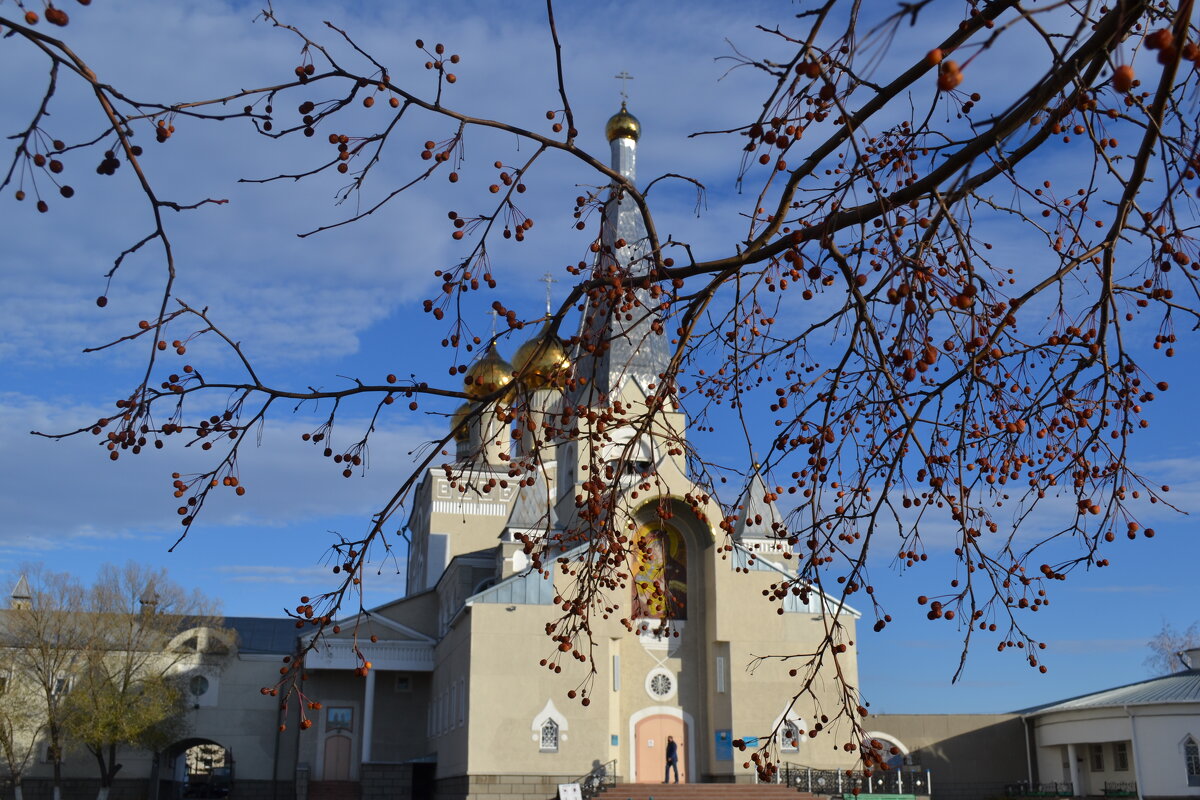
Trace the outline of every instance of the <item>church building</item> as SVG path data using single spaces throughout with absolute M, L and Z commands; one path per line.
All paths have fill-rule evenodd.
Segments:
M 821 770 L 852 768 L 860 754 L 843 749 L 852 732 L 839 713 L 858 685 L 854 611 L 810 587 L 776 591 L 796 570 L 767 486 L 755 469 L 738 492 L 731 517 L 691 480 L 684 452 L 689 422 L 675 396 L 658 385 L 672 355 L 650 282 L 612 298 L 593 294 L 570 346 L 545 327 L 506 359 L 491 345 L 466 372 L 467 403 L 448 421 L 456 451 L 422 477 L 412 502 L 406 596 L 342 621 L 304 659 L 306 705 L 270 694 L 282 661 L 308 643 L 291 619 L 229 618 L 220 631 L 181 623 L 179 634 L 164 646 L 188 695 L 188 736 L 157 753 L 128 749 L 111 798 L 249 797 L 258 800 L 366 800 L 402 798 L 547 800 L 563 785 L 601 776 L 606 782 L 661 783 L 671 739 L 682 783 L 756 783 L 751 753 L 771 736 L 779 762 Z M 606 202 L 594 274 L 619 276 L 635 287 L 649 249 L 643 216 L 630 196 L 615 186 Z M 607 124 L 612 169 L 633 184 L 641 124 L 623 107 Z M 67 796 L 92 796 L 96 763 L 77 747 L 61 763 Z M 827 652 L 808 693 L 792 703 L 803 684 L 804 660 L 762 658 L 816 652 L 827 635 L 848 646 L 833 665 Z M 44 742 L 24 771 L 28 800 L 48 799 L 51 764 Z M 599 586 L 599 604 L 586 605 L 580 592 L 601 558 L 622 575 Z M 555 628 L 572 605 L 589 613 L 590 636 Z M 30 599 L 18 583 L 13 609 Z M 597 491 L 609 492 L 613 503 L 595 501 Z
M 429 469 L 419 486 L 407 529 L 411 538 L 406 596 L 351 621 L 307 658 L 312 694 L 323 699 L 322 715 L 300 745 L 299 760 L 311 765 L 313 781 L 364 780 L 394 764 L 417 763 L 443 798 L 474 798 L 496 793 L 552 798 L 556 785 L 601 770 L 629 782 L 662 782 L 668 736 L 677 742 L 680 780 L 691 782 L 754 782 L 755 772 L 733 742 L 779 733 L 781 760 L 818 768 L 851 767 L 859 754 L 842 750 L 849 729 L 810 738 L 820 714 L 837 715 L 840 688 L 831 676 L 817 679 L 816 696 L 791 704 L 800 682 L 788 675 L 795 662 L 755 661 L 758 656 L 815 652 L 835 613 L 851 642 L 858 613 L 811 590 L 772 603 L 763 595 L 795 572 L 772 528 L 780 519 L 757 473 L 743 486 L 731 538 L 720 527 L 725 515 L 689 479 L 682 446 L 688 428 L 685 413 L 671 398 L 651 401 L 670 354 L 649 289 L 636 289 L 638 301 L 613 309 L 589 303 L 576 347 L 542 331 L 517 349 L 510 364 L 491 346 L 465 375 L 471 400 L 451 420 L 458 448 L 456 464 Z M 606 594 L 617 607 L 607 620 L 594 615 L 586 663 L 571 657 L 539 664 L 557 652 L 546 627 L 564 613 L 554 598 L 569 598 L 596 553 L 578 507 L 593 469 L 606 471 L 606 491 L 620 491 L 621 518 L 605 522 L 638 537 L 627 584 Z M 646 230 L 635 202 L 615 189 L 606 209 L 596 270 L 612 269 L 636 276 L 646 253 Z M 624 107 L 606 124 L 613 170 L 634 182 L 640 125 Z M 549 536 L 562 541 L 555 563 L 532 566 L 525 544 Z M 512 463 L 535 452 L 537 469 L 517 482 Z M 852 648 L 839 664 L 846 684 L 858 685 Z M 615 406 L 627 421 L 589 435 Z M 372 667 L 362 678 L 355 640 Z M 511 406 L 518 401 L 524 409 L 513 433 Z

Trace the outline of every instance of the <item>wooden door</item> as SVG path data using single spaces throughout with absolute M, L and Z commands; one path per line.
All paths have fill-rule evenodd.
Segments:
M 665 774 L 667 736 L 673 736 L 677 745 L 679 780 L 684 783 L 687 779 L 686 744 L 684 737 L 685 728 L 682 718 L 663 714 L 648 717 L 638 722 L 635 729 L 636 767 L 636 783 L 662 783 Z M 670 779 L 675 780 L 673 771 Z
M 351 740 L 349 736 L 337 734 L 326 737 L 325 741 L 323 765 L 323 779 L 335 781 L 350 780 Z

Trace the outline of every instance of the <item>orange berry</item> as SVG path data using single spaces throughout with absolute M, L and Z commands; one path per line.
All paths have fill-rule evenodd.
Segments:
M 1122 65 L 1115 68 L 1112 80 L 1112 84 L 1115 89 L 1120 92 L 1125 93 L 1130 91 L 1133 85 L 1134 79 L 1134 71 L 1132 67 L 1128 65 Z

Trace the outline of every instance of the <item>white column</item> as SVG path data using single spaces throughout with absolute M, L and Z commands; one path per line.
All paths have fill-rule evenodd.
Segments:
M 1073 791 L 1073 795 L 1077 797 L 1082 796 L 1081 774 L 1080 770 L 1076 745 L 1073 743 L 1067 744 L 1067 754 L 1069 765 L 1069 773 L 1072 784 Z
M 376 670 L 372 668 L 367 672 L 364 693 L 364 704 L 363 708 L 362 733 L 361 763 L 369 763 L 372 759 L 372 747 L 376 676 Z

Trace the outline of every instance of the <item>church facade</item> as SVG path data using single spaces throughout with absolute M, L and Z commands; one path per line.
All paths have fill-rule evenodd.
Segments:
M 497 793 L 552 797 L 556 785 L 602 769 L 630 782 L 662 782 L 667 736 L 678 742 L 681 781 L 754 782 L 754 770 L 733 742 L 778 733 L 782 760 L 820 768 L 851 767 L 858 755 L 841 749 L 849 730 L 809 738 L 824 711 L 835 717 L 842 687 L 831 676 L 818 677 L 813 698 L 791 703 L 799 682 L 788 674 L 795 663 L 755 659 L 761 656 L 816 652 L 834 614 L 853 643 L 856 612 L 811 590 L 770 603 L 763 596 L 794 573 L 793 561 L 772 532 L 778 517 L 759 475 L 743 486 L 731 537 L 720 527 L 725 514 L 689 480 L 681 446 L 688 428 L 684 411 L 669 399 L 651 400 L 669 355 L 649 291 L 639 289 L 638 302 L 613 309 L 591 302 L 574 349 L 542 331 L 518 349 L 511 364 L 490 347 L 466 374 L 470 402 L 453 417 L 457 463 L 431 468 L 419 485 L 409 526 L 408 596 L 341 625 L 342 630 L 305 661 L 324 714 L 301 744 L 300 755 L 318 781 L 362 779 L 381 763 L 431 763 L 438 797 L 475 798 Z M 590 474 L 605 470 L 607 491 L 621 492 L 619 527 L 638 538 L 626 585 L 609 590 L 610 618 L 592 615 L 592 633 L 581 660 L 566 655 L 554 670 L 556 648 L 546 629 L 565 612 L 556 599 L 570 598 L 597 549 L 589 544 L 579 510 Z M 598 265 L 636 275 L 647 237 L 636 205 L 617 191 L 607 204 Z M 640 124 L 623 108 L 608 124 L 613 170 L 634 181 Z M 547 536 L 563 538 L 554 563 L 531 565 L 526 544 Z M 595 419 L 615 406 L 627 420 L 597 434 Z M 852 648 L 839 665 L 846 685 L 858 685 Z M 515 427 L 504 406 L 518 393 L 525 411 Z M 536 452 L 536 468 L 514 477 L 513 461 Z M 372 664 L 365 678 L 353 674 L 360 663 L 353 641 Z

